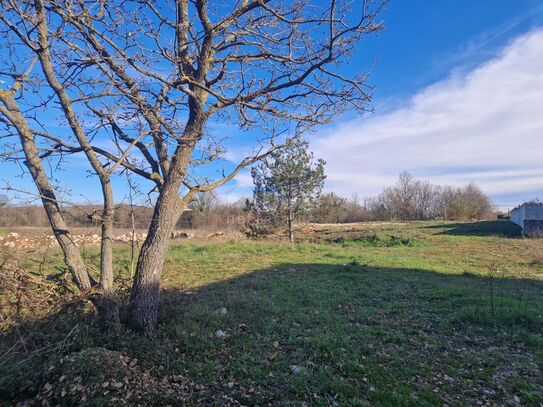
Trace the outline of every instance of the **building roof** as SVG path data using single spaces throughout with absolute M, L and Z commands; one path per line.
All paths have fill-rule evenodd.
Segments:
M 531 201 L 527 202 L 525 202 L 512 209 L 512 211 L 517 210 L 515 209 L 520 209 L 521 207 L 525 207 L 529 206 L 531 207 L 535 206 L 539 207 L 543 207 L 543 202 Z

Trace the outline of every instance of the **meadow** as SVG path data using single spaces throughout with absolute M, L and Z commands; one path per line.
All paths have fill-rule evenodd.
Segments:
M 17 325 L 5 326 L 0 337 L 0 404 L 24 403 L 40 405 L 229 405 L 384 406 L 541 405 L 543 398 L 543 240 L 521 238 L 517 227 L 507 221 L 467 223 L 430 222 L 311 226 L 301 233 L 300 242 L 293 245 L 279 241 L 222 240 L 217 242 L 187 241 L 171 246 L 163 274 L 160 325 L 155 337 L 142 337 L 123 328 L 108 333 L 99 329 L 86 302 L 74 300 L 60 307 L 21 310 Z M 21 262 L 25 269 L 50 281 L 63 277 L 60 254 L 52 251 L 43 265 L 29 260 Z M 130 279 L 130 251 L 121 245 L 116 249 L 118 278 L 121 283 Z M 97 263 L 97 251 L 88 248 L 86 256 Z

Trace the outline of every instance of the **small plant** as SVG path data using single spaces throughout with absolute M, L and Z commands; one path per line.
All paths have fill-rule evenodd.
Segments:
M 352 238 L 339 238 L 332 241 L 335 243 L 341 243 L 345 247 L 359 246 L 368 247 L 399 247 L 403 246 L 412 247 L 420 245 L 420 240 L 408 237 L 402 237 L 391 235 L 384 235 L 378 232 L 369 235 Z
M 279 225 L 276 218 L 272 216 L 267 216 L 267 214 L 256 210 L 255 203 L 248 200 L 246 200 L 245 211 L 250 214 L 241 228 L 241 232 L 245 234 L 248 239 L 262 239 L 276 232 L 279 227 Z

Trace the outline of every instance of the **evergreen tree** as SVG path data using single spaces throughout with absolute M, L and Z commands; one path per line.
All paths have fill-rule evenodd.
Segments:
M 314 161 L 313 154 L 307 150 L 308 146 L 307 142 L 297 139 L 292 139 L 285 147 L 274 152 L 259 165 L 252 168 L 251 173 L 254 185 L 253 201 L 248 203 L 248 207 L 255 216 L 247 226 L 246 233 L 252 236 L 258 236 L 267 234 L 281 226 L 285 226 L 290 242 L 294 242 L 294 222 L 307 213 L 319 196 L 325 180 L 324 169 L 325 162 L 321 159 Z

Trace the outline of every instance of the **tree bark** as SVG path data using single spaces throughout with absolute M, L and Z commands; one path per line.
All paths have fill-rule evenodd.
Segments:
M 289 212 L 287 222 L 288 235 L 289 241 L 291 244 L 294 243 L 294 237 L 293 224 L 293 220 L 290 211 Z
M 191 99 L 191 103 L 195 109 L 191 113 L 183 134 L 184 143 L 178 145 L 173 155 L 173 159 L 168 172 L 164 176 L 165 181 L 161 189 L 154 209 L 153 216 L 147 235 L 140 252 L 132 287 L 129 306 L 128 324 L 138 331 L 148 334 L 152 334 L 156 328 L 157 320 L 160 285 L 160 278 L 172 230 L 177 222 L 187 202 L 196 191 L 189 191 L 182 200 L 179 194 L 180 187 L 184 179 L 194 147 L 202 135 L 204 122 L 201 117 L 201 110 L 195 108 L 203 106 L 205 99 Z M 197 109 L 200 113 L 195 113 Z
M 166 184 L 156 203 L 153 214 L 153 218 L 149 229 L 147 237 L 142 246 L 139 257 L 130 297 L 128 324 L 135 329 L 146 334 L 152 334 L 156 328 L 160 285 L 160 278 L 172 230 L 182 211 L 182 206 L 179 196 L 179 182 Z
M 104 199 L 101 220 L 101 257 L 100 280 L 98 290 L 101 296 L 95 303 L 100 321 L 101 325 L 105 327 L 116 326 L 119 322 L 119 306 L 117 297 L 114 290 L 113 257 L 113 227 L 114 205 L 114 199 L 109 176 L 107 180 L 101 179 L 102 190 Z

